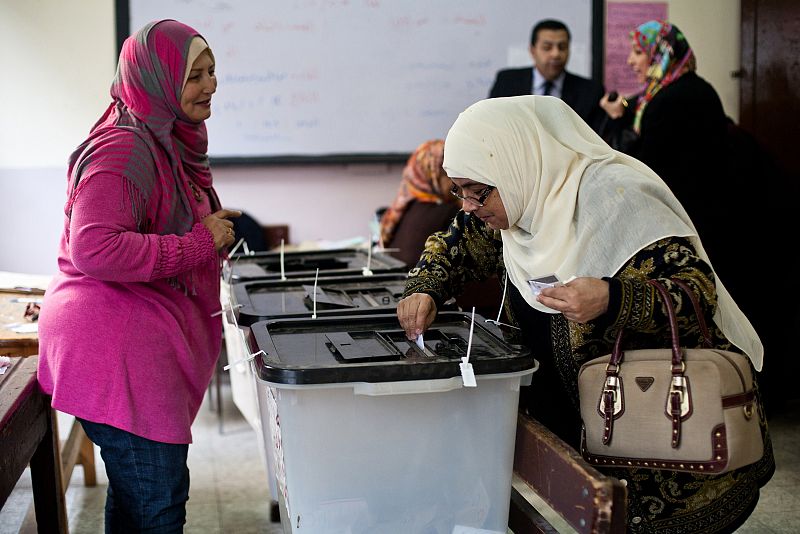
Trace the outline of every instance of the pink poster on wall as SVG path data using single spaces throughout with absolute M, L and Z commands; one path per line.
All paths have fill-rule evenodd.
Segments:
M 652 20 L 667 20 L 667 2 L 642 2 L 638 3 L 618 2 L 608 2 L 606 11 L 604 81 L 605 87 L 608 92 L 615 91 L 624 96 L 636 95 L 642 89 L 627 63 L 627 58 L 631 49 L 631 45 L 629 35 L 631 31 L 643 23 Z

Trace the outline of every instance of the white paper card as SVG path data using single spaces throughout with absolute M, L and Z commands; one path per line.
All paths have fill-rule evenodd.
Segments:
M 542 289 L 557 286 L 562 284 L 554 274 L 528 280 L 528 283 L 534 295 L 534 296 L 538 296 Z
M 463 357 L 460 365 L 460 369 L 464 387 L 477 387 L 477 385 L 473 369 L 471 363 L 469 363 L 467 358 Z
M 36 333 L 38 332 L 38 323 L 14 323 L 5 325 L 5 327 L 15 333 L 21 334 Z

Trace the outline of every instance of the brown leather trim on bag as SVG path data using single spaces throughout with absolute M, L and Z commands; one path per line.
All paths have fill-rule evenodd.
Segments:
M 681 405 L 680 392 L 672 391 L 669 398 L 669 405 L 671 414 L 672 428 L 672 433 L 671 446 L 676 449 L 680 444 L 681 432 Z
M 722 405 L 723 409 L 728 408 L 749 404 L 755 401 L 755 394 L 753 390 L 749 391 L 744 393 L 722 397 Z
M 610 443 L 613 431 L 614 407 L 614 392 L 610 390 L 605 389 L 602 397 L 604 409 L 604 430 L 602 440 L 603 444 L 607 445 Z
M 586 448 L 586 441 L 585 428 L 583 429 L 580 450 L 581 454 L 586 461 L 594 465 L 599 465 L 619 467 L 643 467 L 653 469 L 668 469 L 678 471 L 701 473 L 722 473 L 729 462 L 726 430 L 724 423 L 713 428 L 711 438 L 714 455 L 712 459 L 701 461 L 678 461 L 667 459 L 645 458 L 635 459 L 627 457 L 615 457 L 596 454 L 589 452 Z

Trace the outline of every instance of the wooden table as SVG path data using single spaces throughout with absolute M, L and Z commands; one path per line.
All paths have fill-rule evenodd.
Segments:
M 29 356 L 38 354 L 38 333 L 16 333 L 5 325 L 29 322 L 24 317 L 27 303 L 13 302 L 17 299 L 35 297 L 41 298 L 44 292 L 22 292 L 16 293 L 0 289 L 0 355 L 13 356 Z
M 43 296 L 43 289 L 15 293 L 7 288 L 30 285 L 31 276 L 0 271 L 0 355 L 14 356 L 12 368 L 0 377 L 6 385 L 0 392 L 0 405 L 6 412 L 0 411 L 3 422 L 0 428 L 0 449 L 13 465 L 0 462 L 0 509 L 29 461 L 34 485 L 34 501 L 36 520 L 40 532 L 66 532 L 66 524 L 52 523 L 54 517 L 60 517 L 64 501 L 64 493 L 76 464 L 83 465 L 85 486 L 96 486 L 96 476 L 93 445 L 77 421 L 73 423 L 68 437 L 59 448 L 59 438 L 55 411 L 50 408 L 50 397 L 41 393 L 36 380 L 36 365 L 39 358 L 29 357 L 38 354 L 38 333 L 16 333 L 5 325 L 29 322 L 24 317 L 27 302 L 17 302 L 19 298 Z M 37 467 L 34 475 L 34 463 L 42 461 L 24 453 L 29 449 L 36 450 L 45 445 L 51 449 L 50 454 L 61 476 L 56 476 L 46 468 Z M 30 509 L 21 532 L 31 530 L 34 512 Z M 46 407 L 47 417 L 43 420 L 35 407 L 40 402 Z M 49 497 L 51 490 L 58 491 L 60 496 L 54 508 Z M 41 505 L 49 511 L 49 517 L 40 519 L 40 506 L 39 501 L 46 503 Z M 46 428 L 46 436 L 40 433 L 42 423 Z M 51 482 L 42 481 L 43 476 L 53 478 Z M 25 425 L 30 417 L 30 429 Z M 40 520 L 51 528 L 44 528 Z M 40 458 L 43 453 L 39 451 L 36 458 Z M 38 489 L 44 484 L 48 489 Z M 17 416 L 19 412 L 27 415 Z M 22 470 L 16 470 L 22 464 Z

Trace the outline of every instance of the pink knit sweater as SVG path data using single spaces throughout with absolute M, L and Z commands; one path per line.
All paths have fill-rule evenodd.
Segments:
M 104 423 L 153 440 L 170 443 L 191 443 L 190 429 L 212 375 L 221 345 L 221 321 L 210 315 L 219 308 L 219 260 L 210 231 L 198 221 L 210 212 L 210 201 L 204 193 L 199 201 L 190 195 L 197 223 L 183 236 L 138 233 L 131 207 L 130 190 L 121 176 L 101 173 L 87 178 L 73 206 L 71 219 L 66 218 L 59 251 L 59 270 L 46 293 L 39 321 L 40 356 L 39 381 L 43 390 L 52 395 L 52 404 L 57 410 L 99 423 Z M 188 291 L 175 289 L 169 282 L 177 278 L 190 281 Z

